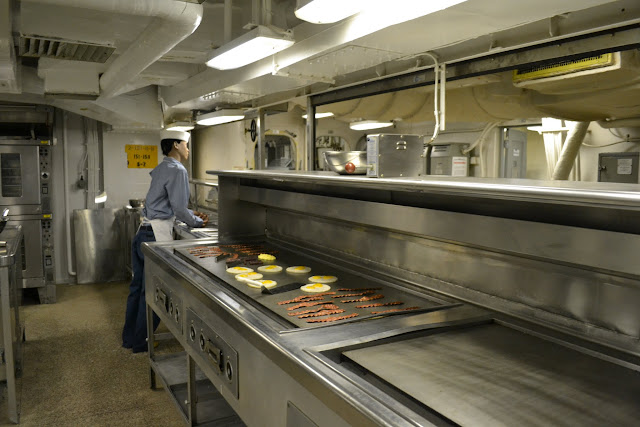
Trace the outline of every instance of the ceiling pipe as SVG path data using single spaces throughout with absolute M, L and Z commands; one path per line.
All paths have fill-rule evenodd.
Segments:
M 130 45 L 128 49 L 117 58 L 113 62 L 100 79 L 101 94 L 99 99 L 109 98 L 119 94 L 125 85 L 196 30 L 202 20 L 203 8 L 201 4 L 189 3 L 173 0 L 22 0 L 36 3 L 101 11 L 129 15 L 146 16 L 155 18 Z
M 574 164 L 576 158 L 588 129 L 590 122 L 576 122 L 572 129 L 569 131 L 561 153 L 553 173 L 552 180 L 567 180 Z

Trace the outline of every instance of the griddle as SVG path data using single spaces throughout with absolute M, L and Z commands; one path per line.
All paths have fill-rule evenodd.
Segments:
M 449 330 L 378 344 L 374 341 L 367 347 L 343 351 L 343 356 L 352 362 L 457 424 L 479 426 L 601 426 L 605 425 L 636 426 L 640 417 L 640 372 L 630 369 L 496 323 Z
M 174 249 L 174 254 L 210 277 L 224 284 L 228 288 L 274 315 L 290 328 L 307 328 L 322 325 L 330 325 L 352 321 L 372 315 L 372 312 L 417 307 L 416 311 L 441 306 L 441 304 L 402 290 L 384 281 L 367 279 L 341 267 L 332 265 L 306 254 L 289 250 L 279 245 L 263 241 L 223 243 L 212 245 L 195 244 L 191 246 Z M 352 292 L 338 291 L 339 288 L 382 288 L 373 294 L 383 294 L 383 298 L 375 300 L 355 303 L 344 303 L 340 301 L 350 298 L 331 298 L 335 295 L 324 296 L 323 300 L 346 311 L 334 315 L 302 319 L 288 315 L 288 308 L 297 304 L 279 305 L 278 302 L 305 295 L 312 296 L 316 294 L 301 291 L 299 287 L 279 294 L 279 289 L 295 283 L 305 284 L 311 283 L 308 278 L 316 275 L 329 275 L 338 277 L 338 281 L 329 285 L 336 295 L 344 295 Z M 247 263 L 239 262 L 231 264 L 251 268 L 256 272 L 260 265 L 279 265 L 284 269 L 278 273 L 263 273 L 263 279 L 275 280 L 279 285 L 271 289 L 273 294 L 263 293 L 261 289 L 251 287 L 235 279 L 235 275 L 227 272 L 227 260 L 233 257 L 233 254 L 238 254 L 238 259 L 245 259 Z M 221 257 L 210 256 L 202 258 L 193 254 L 195 248 L 207 248 L 219 247 L 228 255 Z M 357 313 L 358 317 L 330 323 L 310 323 L 306 320 L 347 315 Z M 276 261 L 264 264 L 255 262 L 258 252 L 276 255 Z M 285 272 L 288 266 L 310 266 L 311 272 L 303 274 L 294 274 Z M 371 303 L 381 303 L 400 301 L 403 305 L 368 308 L 356 308 L 356 306 Z M 248 245 L 256 249 L 249 255 L 231 245 Z M 294 311 L 306 310 L 305 307 Z M 407 315 L 413 311 L 406 311 Z

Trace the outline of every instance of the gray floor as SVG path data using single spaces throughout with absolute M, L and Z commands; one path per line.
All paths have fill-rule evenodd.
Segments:
M 86 426 L 145 425 L 180 426 L 184 425 L 175 407 L 164 390 L 150 390 L 149 385 L 149 373 L 147 353 L 135 354 L 122 348 L 120 338 L 129 283 L 112 283 L 112 284 L 57 286 L 58 303 L 47 305 L 34 304 L 23 306 L 21 314 L 26 330 L 23 377 L 18 382 L 21 405 L 21 426 L 58 426 L 79 425 Z M 6 400 L 0 401 L 0 425 L 7 425 Z M 159 349 L 171 343 L 161 343 Z

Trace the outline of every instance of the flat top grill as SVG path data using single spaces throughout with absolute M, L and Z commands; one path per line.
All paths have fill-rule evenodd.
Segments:
M 306 254 L 293 251 L 272 243 L 262 242 L 206 245 L 199 244 L 174 249 L 174 254 L 211 277 L 220 280 L 236 293 L 245 297 L 272 313 L 288 327 L 303 328 L 347 322 L 389 313 L 405 313 L 418 312 L 441 306 L 441 304 L 396 288 L 380 280 L 364 278 L 341 267 L 335 266 Z M 277 273 L 260 272 L 264 279 L 277 281 L 277 285 L 269 290 L 274 294 L 264 293 L 261 289 L 251 287 L 243 282 L 236 280 L 235 274 L 227 273 L 229 266 L 239 266 L 252 268 L 256 273 L 261 265 L 277 265 L 282 267 L 282 271 Z M 311 293 L 300 290 L 301 286 L 311 283 L 308 278 L 315 275 L 336 276 L 339 280 L 329 284 L 331 290 L 321 293 Z M 289 266 L 306 266 L 311 268 L 311 272 L 303 274 L 285 272 Z M 274 254 L 276 261 L 264 263 L 258 259 L 258 254 Z M 283 302 L 297 300 L 288 304 L 278 304 Z
M 523 425 L 557 426 L 561 425 L 600 426 L 605 425 L 628 426 L 637 425 L 640 415 L 640 372 L 635 371 L 496 323 L 447 330 L 373 345 L 367 347 L 344 351 L 343 356 L 405 393 L 459 425 L 493 426 L 502 425 L 512 426 Z

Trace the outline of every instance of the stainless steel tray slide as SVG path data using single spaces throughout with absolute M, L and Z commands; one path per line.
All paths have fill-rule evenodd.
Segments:
M 438 307 L 442 304 L 399 289 L 380 279 L 364 278 L 343 268 L 315 258 L 311 255 L 295 252 L 273 242 L 257 241 L 222 243 L 207 245 L 197 244 L 187 247 L 174 248 L 174 253 L 179 257 L 214 279 L 220 281 L 233 291 L 265 309 L 279 319 L 285 328 L 305 328 L 342 323 L 368 318 L 374 312 L 418 307 L 414 310 L 397 312 L 407 314 Z M 261 291 L 235 279 L 235 275 L 227 272 L 227 266 L 225 260 L 216 261 L 215 257 L 200 257 L 192 253 L 195 248 L 220 247 L 229 253 L 239 253 L 232 246 L 245 244 L 256 248 L 260 248 L 262 252 L 275 254 L 277 260 L 267 265 L 280 265 L 283 269 L 278 273 L 263 273 L 263 279 L 275 280 L 279 284 L 271 290 L 275 292 L 283 286 L 293 283 L 307 284 L 311 275 L 329 275 L 338 277 L 338 282 L 330 283 L 332 295 L 325 295 L 321 301 L 335 305 L 344 311 L 334 316 L 358 314 L 358 317 L 329 323 L 309 323 L 314 317 L 300 319 L 296 316 L 290 316 L 289 313 L 310 309 L 315 307 L 301 307 L 295 310 L 291 310 L 297 303 L 282 305 L 277 303 L 303 296 L 310 297 L 316 295 L 296 289 L 271 295 Z M 352 292 L 338 290 L 345 288 L 353 289 L 362 288 L 378 288 L 368 295 L 348 297 Z M 286 269 L 291 266 L 306 266 L 311 268 L 310 273 L 300 274 L 287 273 Z M 370 296 L 383 294 L 383 298 L 370 301 L 344 303 L 343 301 Z M 376 303 L 388 303 L 402 301 L 401 305 L 360 308 L 358 306 Z M 256 270 L 260 265 L 239 264 Z
M 606 425 L 625 426 L 637 425 L 640 418 L 640 372 L 600 359 L 497 323 L 491 323 L 439 331 L 378 344 L 374 341 L 369 346 L 344 351 L 343 356 L 456 424 L 479 426 L 559 425 L 600 426 Z

